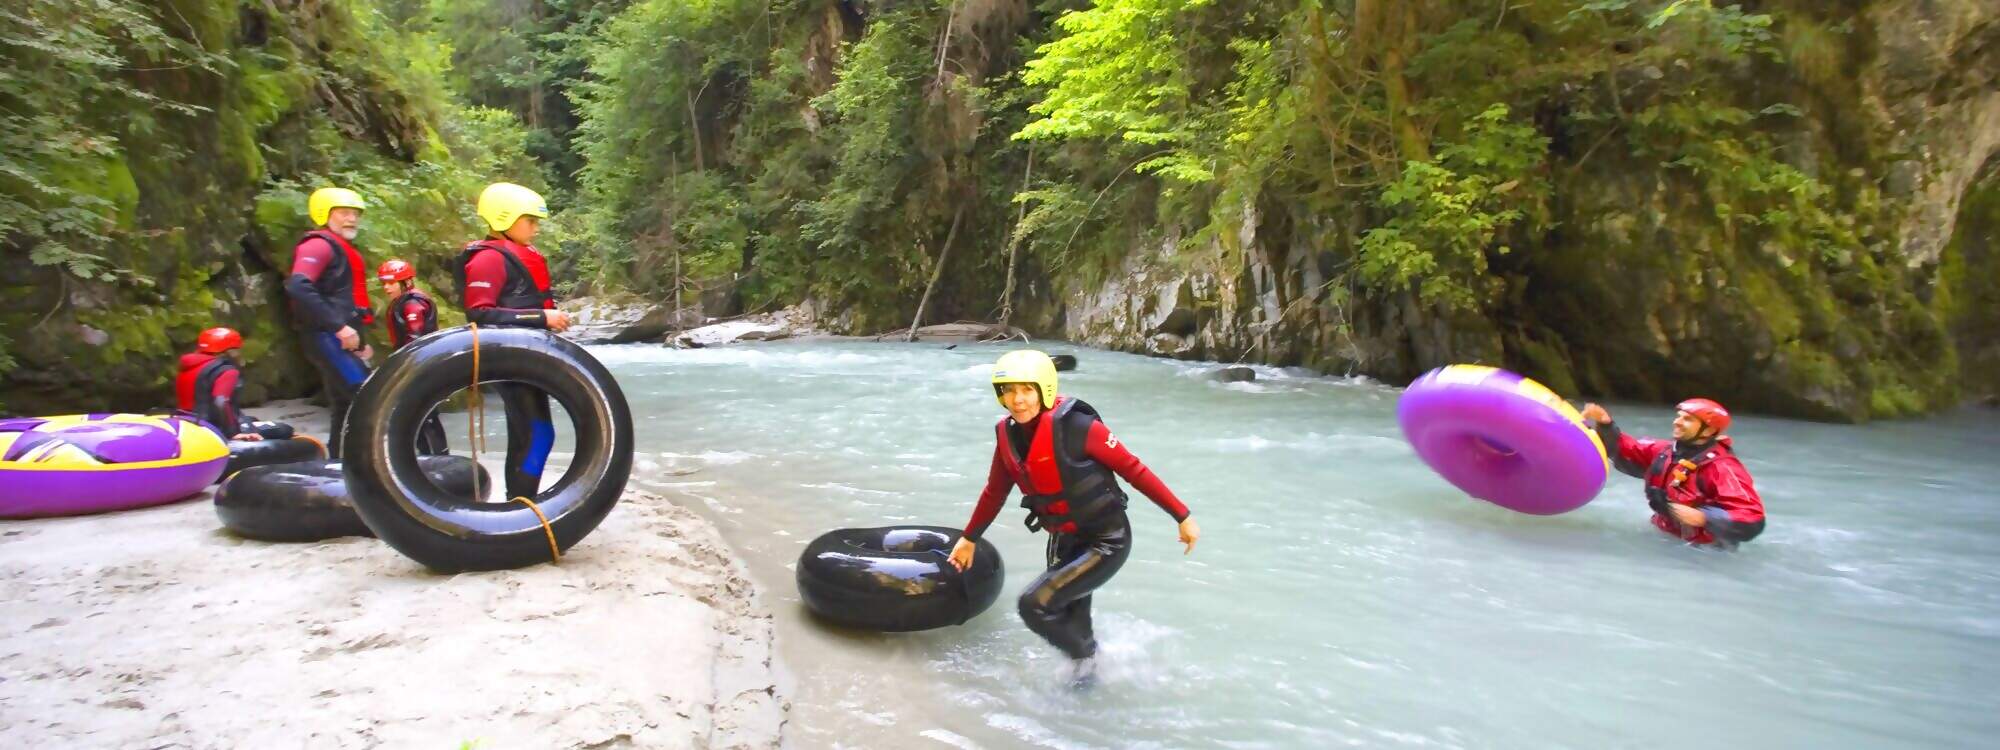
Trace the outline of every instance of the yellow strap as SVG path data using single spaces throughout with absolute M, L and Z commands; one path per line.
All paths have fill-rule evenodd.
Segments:
M 535 502 L 525 497 L 517 496 L 512 499 L 527 505 L 536 515 L 540 521 L 547 537 L 552 555 L 552 564 L 559 564 L 561 553 L 556 538 L 548 521 Z

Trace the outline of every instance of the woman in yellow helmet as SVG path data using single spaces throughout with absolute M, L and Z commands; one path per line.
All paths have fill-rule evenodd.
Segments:
M 487 187 L 478 198 L 477 211 L 490 230 L 487 238 L 466 245 L 454 269 L 463 306 L 469 322 L 481 325 L 539 328 L 559 332 L 570 328 L 570 318 L 555 306 L 546 259 L 531 244 L 548 212 L 544 199 L 532 189 L 509 183 L 496 183 Z M 535 497 L 555 435 L 548 394 L 517 383 L 496 385 L 505 406 L 508 437 L 505 483 L 508 497 Z
M 1177 521 L 1179 539 L 1190 553 L 1201 533 L 1187 508 L 1161 480 L 1111 434 L 1095 410 L 1083 401 L 1057 395 L 1057 372 L 1051 357 L 1040 351 L 1022 350 L 1007 353 L 995 364 L 991 381 L 1001 405 L 1010 413 L 996 424 L 996 448 L 985 487 L 962 536 L 949 555 L 952 563 L 962 571 L 972 563 L 978 541 L 1015 486 L 1022 491 L 1028 529 L 1048 532 L 1047 570 L 1024 590 L 1017 603 L 1027 626 L 1072 659 L 1072 683 L 1084 687 L 1094 681 L 1096 645 L 1090 615 L 1091 594 L 1120 569 L 1131 549 L 1131 526 L 1125 512 L 1127 498 L 1113 475 L 1124 479 Z

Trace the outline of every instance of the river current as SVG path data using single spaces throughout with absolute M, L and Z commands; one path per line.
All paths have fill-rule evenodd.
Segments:
M 1990 410 L 1855 427 L 1740 416 L 1731 433 L 1766 502 L 1771 524 L 1763 536 L 1733 554 L 1690 548 L 1651 529 L 1637 481 L 1618 474 L 1591 505 L 1559 517 L 1528 517 L 1467 498 L 1430 472 L 1402 439 L 1393 415 L 1400 390 L 1372 382 L 1260 367 L 1257 382 L 1221 384 L 1203 377 L 1216 366 L 1053 345 L 1081 360 L 1061 390 L 1096 405 L 1116 434 L 1189 504 L 1206 534 L 1192 555 L 1183 555 L 1171 519 L 1134 492 L 1135 553 L 1095 601 L 1103 682 L 1081 695 L 1063 687 L 1061 657 L 1022 626 L 1012 599 L 1039 570 L 1043 540 L 1022 528 L 1013 502 L 988 534 L 1004 556 L 1008 579 L 1000 603 L 965 626 L 897 636 L 828 630 L 800 606 L 791 569 L 807 541 L 832 528 L 908 523 L 961 527 L 985 478 L 1000 409 L 987 382 L 990 363 L 1008 347 L 818 341 L 679 350 L 653 346 L 593 347 L 618 377 L 639 422 L 636 484 L 693 507 L 715 522 L 767 592 L 792 684 L 792 747 L 1309 748 L 1992 747 L 2000 725 L 2000 416 Z M 1619 423 L 1636 434 L 1666 434 L 1671 413 L 1662 407 L 1611 404 Z

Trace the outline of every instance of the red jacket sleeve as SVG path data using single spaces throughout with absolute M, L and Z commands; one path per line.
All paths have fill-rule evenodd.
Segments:
M 1591 424 L 1598 435 L 1614 467 L 1623 473 L 1642 479 L 1661 451 L 1672 450 L 1672 441 L 1635 438 L 1625 433 L 1613 423 Z
M 289 297 L 297 303 L 296 309 L 307 318 L 306 322 L 318 329 L 332 333 L 351 323 L 355 312 L 350 299 L 329 299 L 318 291 L 315 285 L 334 259 L 335 247 L 322 237 L 312 236 L 305 239 L 295 246 L 293 262 L 284 286 Z
M 519 309 L 498 307 L 499 296 L 507 280 L 507 263 L 496 249 L 474 253 L 466 264 L 465 273 L 466 280 L 464 306 L 469 321 L 474 323 L 547 328 L 546 317 L 542 309 Z
M 980 494 L 972 516 L 963 532 L 963 537 L 977 542 L 997 516 L 1004 502 L 1011 493 L 1015 482 L 1006 469 L 1000 452 L 1005 446 L 996 445 L 986 485 Z
M 306 239 L 295 246 L 293 262 L 290 270 L 291 274 L 305 277 L 308 281 L 317 282 L 333 258 L 333 249 L 330 243 L 316 236 Z
M 1186 519 L 1191 512 L 1158 477 L 1112 435 L 1108 427 L 1101 420 L 1093 423 L 1085 443 L 1086 453 L 1093 459 L 1110 468 L 1128 483 L 1169 514 L 1178 522 Z
M 1713 507 L 1718 507 L 1727 514 L 1728 520 L 1740 523 L 1753 523 L 1764 519 L 1764 512 L 1761 500 L 1747 471 L 1735 457 L 1723 457 L 1715 460 L 1706 465 L 1702 474 L 1712 492 L 1708 499 Z

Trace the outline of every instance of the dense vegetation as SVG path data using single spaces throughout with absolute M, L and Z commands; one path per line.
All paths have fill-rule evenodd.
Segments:
M 1903 94 L 1878 71 L 1908 69 L 1884 25 L 1911 11 L 1892 1 L 1539 0 L 375 0 L 371 3 L 32 0 L 8 16 L 0 232 L 34 264 L 4 271 L 1 356 L 27 363 L 4 392 L 81 394 L 47 385 L 67 358 L 115 367 L 141 351 L 148 362 L 120 376 L 155 390 L 166 382 L 157 355 L 248 294 L 274 300 L 268 269 L 226 270 L 252 256 L 277 265 L 300 223 L 301 190 L 329 179 L 355 184 L 384 207 L 370 213 L 366 248 L 436 260 L 470 231 L 466 204 L 480 182 L 505 177 L 547 187 L 561 210 L 558 258 L 573 289 L 681 297 L 719 314 L 811 301 L 847 330 L 872 332 L 909 325 L 921 294 L 937 286 L 926 320 L 996 319 L 1128 349 L 1224 359 L 1246 358 L 1403 378 L 1448 360 L 1482 360 L 1524 369 L 1562 391 L 1665 400 L 1695 389 L 1781 413 L 1852 420 L 1935 410 L 1996 385 L 1990 366 L 2000 265 L 1990 261 L 1996 169 L 1940 199 L 1931 143 L 1909 140 L 1894 95 L 1945 108 L 1994 94 L 2000 21 L 1971 3 L 1939 3 L 1972 31 L 1932 40 L 1943 75 Z M 1947 202 L 1960 232 L 1926 252 L 1907 218 L 1920 201 Z M 1095 294 L 1166 297 L 1159 326 L 1129 326 Z M 106 332 L 114 342 L 77 354 L 73 333 L 38 335 L 67 323 Z M 64 284 L 102 290 L 96 311 L 74 308 Z M 1189 280 L 1178 289 L 1128 285 L 1139 272 Z

